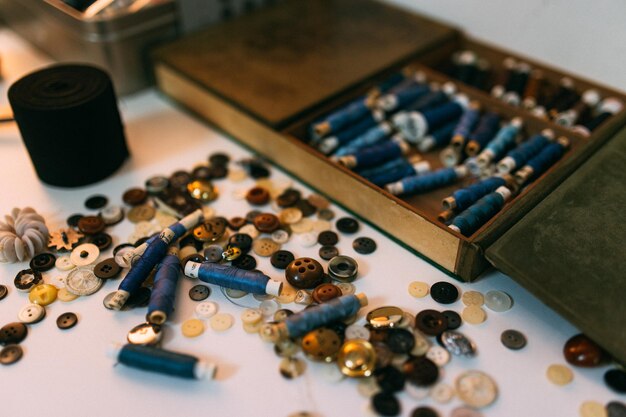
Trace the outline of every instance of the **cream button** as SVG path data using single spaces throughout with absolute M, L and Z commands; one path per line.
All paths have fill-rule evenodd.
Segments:
M 95 276 L 91 268 L 87 267 L 82 268 L 78 268 L 71 271 L 66 278 L 65 282 L 67 290 L 77 295 L 91 295 L 100 289 L 103 284 L 103 280 Z
M 95 262 L 99 256 L 100 252 L 99 248 L 94 244 L 89 243 L 85 243 L 78 246 L 71 252 L 70 256 L 70 260 L 74 265 L 79 266 L 84 266 L 89 265 Z
M 232 327 L 234 320 L 233 316 L 227 313 L 219 313 L 210 318 L 210 322 L 211 328 L 216 331 L 223 331 L 227 330 Z
M 296 235 L 296 240 L 299 245 L 303 247 L 311 247 L 317 244 L 317 237 L 318 233 L 313 231 L 309 232 L 303 233 Z
M 460 375 L 456 380 L 455 386 L 457 394 L 461 400 L 471 407 L 480 408 L 485 407 L 491 404 L 496 400 L 498 393 L 497 386 L 491 377 L 480 371 L 468 371 Z
M 255 254 L 262 257 L 269 257 L 276 251 L 280 250 L 281 246 L 280 244 L 276 242 L 269 238 L 262 238 L 256 239 L 253 243 L 252 248 Z
M 260 330 L 264 323 L 263 321 L 259 321 L 258 323 L 250 324 L 243 324 L 243 328 L 246 333 L 252 334 L 259 333 Z
M 271 239 L 275 242 L 279 244 L 283 244 L 288 242 L 290 237 L 288 232 L 287 231 L 282 229 L 279 229 L 274 231 L 271 235 Z
M 556 385 L 563 386 L 571 383 L 574 378 L 574 374 L 570 368 L 564 365 L 558 364 L 554 364 L 547 367 L 546 375 L 549 381 Z
M 292 286 L 287 283 L 283 283 L 280 293 L 280 294 L 276 299 L 282 304 L 287 304 L 291 303 L 295 301 L 297 292 Z
M 259 236 L 259 232 L 254 225 L 250 224 L 246 224 L 246 225 L 240 228 L 238 232 L 239 233 L 243 234 L 247 234 L 254 239 L 255 239 Z
M 253 325 L 258 323 L 262 320 L 263 316 L 263 315 L 259 309 L 245 309 L 241 314 L 241 319 L 244 325 L 246 324 L 249 325 Z
M 447 350 L 442 347 L 437 345 L 433 345 L 426 353 L 426 357 L 436 364 L 437 366 L 441 367 L 447 364 L 450 360 L 450 354 Z
M 467 307 L 462 311 L 462 317 L 465 322 L 476 325 L 484 322 L 487 318 L 486 313 L 482 308 L 476 305 L 471 305 Z
M 273 316 L 277 310 L 278 311 L 281 307 L 281 306 L 277 301 L 273 300 L 265 300 L 260 303 L 259 308 L 258 308 L 263 316 L 268 317 Z
M 332 226 L 331 222 L 330 222 L 326 220 L 318 219 L 313 221 L 313 231 L 319 233 L 325 231 L 331 230 Z
M 57 293 L 57 297 L 60 301 L 65 302 L 69 302 L 74 300 L 78 298 L 79 296 L 70 292 L 64 287 L 60 289 L 59 289 Z
M 210 318 L 216 314 L 218 310 L 218 306 L 215 302 L 209 301 L 204 301 L 206 302 L 201 302 L 196 306 L 195 311 L 196 314 L 199 318 L 206 319 Z
M 55 267 L 60 270 L 63 271 L 68 271 L 74 268 L 75 266 L 68 255 L 64 255 L 57 258 L 55 262 Z
M 356 288 L 354 284 L 346 282 L 340 282 L 335 284 L 341 291 L 342 295 L 346 295 L 353 294 L 356 292 Z
M 581 417 L 607 417 L 608 413 L 604 405 L 599 403 L 595 401 L 586 401 L 581 404 L 579 411 Z
M 18 314 L 18 318 L 22 323 L 29 324 L 37 323 L 44 318 L 46 312 L 44 307 L 40 305 L 34 304 L 28 304 L 21 309 Z
M 475 291 L 468 291 L 463 293 L 462 297 L 462 301 L 464 305 L 469 306 L 475 305 L 481 307 L 484 303 L 484 297 L 482 293 Z
M 202 334 L 205 329 L 204 324 L 201 320 L 193 318 L 194 319 L 189 319 L 182 323 L 181 329 L 182 333 L 185 337 L 196 337 Z
M 290 225 L 291 229 L 294 234 L 298 234 L 305 233 L 309 232 L 313 230 L 313 221 L 310 219 L 306 218 L 302 218 L 301 220 L 295 223 L 291 224 Z
M 50 284 L 40 284 L 31 289 L 29 296 L 29 301 L 34 304 L 37 304 L 42 306 L 46 306 L 50 304 L 56 300 L 58 291 L 56 287 Z
M 431 398 L 436 402 L 441 404 L 445 404 L 451 401 L 455 394 L 454 389 L 450 385 L 443 383 L 439 383 L 430 389 L 430 394 Z
M 427 283 L 419 281 L 414 281 L 409 284 L 408 291 L 411 296 L 418 298 L 422 298 L 429 294 L 429 286 Z
M 302 211 L 293 207 L 289 207 L 291 208 L 286 208 L 280 212 L 278 216 L 281 223 L 283 224 L 287 224 L 291 225 L 299 222 L 303 217 Z

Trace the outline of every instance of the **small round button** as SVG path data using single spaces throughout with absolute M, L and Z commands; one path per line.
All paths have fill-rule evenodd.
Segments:
M 459 295 L 458 290 L 453 284 L 444 281 L 440 281 L 432 285 L 430 289 L 430 294 L 433 299 L 437 302 L 441 304 L 449 304 L 453 303 L 457 300 Z
M 270 259 L 270 263 L 275 267 L 279 269 L 284 269 L 295 259 L 294 255 L 290 252 L 285 250 L 280 250 L 273 253 Z
M 40 253 L 32 258 L 29 265 L 32 270 L 37 271 L 43 272 L 52 269 L 55 265 L 56 258 L 53 254 L 49 253 Z
M 284 244 L 288 242 L 290 238 L 289 232 L 287 230 L 283 229 L 278 229 L 271 233 L 271 239 L 277 243 L 282 244 Z
M 604 375 L 604 380 L 607 385 L 616 392 L 623 394 L 626 393 L 626 371 L 621 369 L 612 369 L 607 371 Z
M 447 320 L 447 330 L 455 330 L 459 328 L 462 324 L 462 319 L 460 315 L 456 312 L 452 310 L 447 310 L 443 312 L 443 314 Z
M 417 314 L 416 318 L 415 323 L 416 328 L 427 335 L 436 336 L 447 330 L 448 326 L 446 317 L 441 313 L 435 310 L 426 309 Z
M 436 411 L 429 407 L 423 406 L 421 406 L 414 409 L 411 414 L 410 417 L 439 417 L 439 415 Z
M 21 309 L 18 313 L 18 319 L 23 323 L 28 324 L 32 324 L 36 323 L 40 321 L 45 317 L 46 311 L 44 307 L 40 305 L 34 304 L 28 304 Z
M 411 296 L 418 298 L 422 298 L 429 294 L 429 287 L 428 283 L 424 282 L 416 281 L 414 281 L 409 284 L 408 291 Z
M 465 322 L 476 325 L 484 322 L 487 318 L 486 313 L 482 308 L 476 305 L 471 305 L 464 308 L 462 312 L 462 317 Z
M 608 417 L 607 411 L 604 405 L 598 402 L 594 401 L 586 401 L 581 404 L 579 411 L 581 417 Z
M 329 208 L 324 208 L 326 209 L 320 209 L 317 213 L 317 217 L 322 220 L 327 221 L 334 219 L 335 215 L 334 211 L 333 210 Z
M 241 232 L 242 228 L 239 233 L 233 234 L 228 240 L 228 245 L 240 248 L 244 253 L 249 251 L 252 248 L 253 240 L 252 236 L 246 233 Z M 257 229 L 252 228 L 255 230 Z
M 205 285 L 199 284 L 194 286 L 189 290 L 189 297 L 194 301 L 202 301 L 208 298 L 211 292 L 209 287 Z
M 89 209 L 94 210 L 100 209 L 104 207 L 108 204 L 108 199 L 106 196 L 102 195 L 94 195 L 87 198 L 84 203 L 85 207 Z
M 57 318 L 57 319 L 56 323 L 58 328 L 64 330 L 69 329 L 73 327 L 77 324 L 78 320 L 78 318 L 76 314 L 72 312 L 67 312 L 62 314 Z
M 344 255 L 340 255 L 331 259 L 328 264 L 328 273 L 330 277 L 336 280 L 344 282 L 350 282 L 354 281 L 357 277 L 358 273 L 358 263 L 352 258 Z
M 400 391 L 404 388 L 406 379 L 402 371 L 391 365 L 389 365 L 381 368 L 377 368 L 374 372 L 374 376 L 376 380 L 379 387 L 385 392 L 396 392 Z
M 113 241 L 111 236 L 106 233 L 102 232 L 94 235 L 89 236 L 88 242 L 93 244 L 97 246 L 101 252 L 107 249 L 111 246 Z
M 472 407 L 479 408 L 485 407 L 491 404 L 496 400 L 498 393 L 497 385 L 490 376 L 482 372 L 473 370 L 474 371 L 468 371 L 462 374 L 456 379 L 455 386 L 456 391 L 459 398 L 468 405 Z
M 285 271 L 287 281 L 294 287 L 300 289 L 313 289 L 322 283 L 324 276 L 324 271 L 322 265 L 317 261 L 311 258 L 304 257 L 296 259 L 288 265 Z
M 79 219 L 77 226 L 79 230 L 83 233 L 89 235 L 99 233 L 105 229 L 106 225 L 100 216 L 85 216 Z
M 328 245 L 324 246 L 321 246 L 318 252 L 319 255 L 321 259 L 326 260 L 330 260 L 339 255 L 339 251 L 337 247 L 333 246 L 329 246 Z
M 450 361 L 450 355 L 448 351 L 440 346 L 434 345 L 426 352 L 426 357 L 435 363 L 437 366 L 442 367 Z
M 342 294 L 340 289 L 336 285 L 329 283 L 325 283 L 327 284 L 322 284 L 316 287 L 312 293 L 312 297 L 315 302 L 319 304 L 326 302 L 330 300 L 341 296 Z
M 111 279 L 115 278 L 119 275 L 121 271 L 121 267 L 116 263 L 114 258 L 109 258 L 100 262 L 95 266 L 94 271 L 95 276 L 101 279 Z
M 199 336 L 205 331 L 204 324 L 202 321 L 198 319 L 193 318 L 187 320 L 183 322 L 181 327 L 182 333 L 186 337 L 190 338 Z
M 396 416 L 400 414 L 400 402 L 393 394 L 384 392 L 380 392 L 371 397 L 371 404 L 374 411 L 378 414 L 384 416 Z
M 43 282 L 43 278 L 41 273 L 39 271 L 35 271 L 30 269 L 19 271 L 14 280 L 14 285 L 18 291 L 27 292 L 37 285 Z
M 244 310 L 241 314 L 241 319 L 243 324 L 246 324 L 251 325 L 256 324 L 262 321 L 263 317 L 263 315 L 259 309 L 251 309 L 249 308 Z
M 243 254 L 236 259 L 232 261 L 231 265 L 241 269 L 248 270 L 252 270 L 256 269 L 257 265 L 257 263 L 256 259 L 252 256 L 248 254 Z
M 513 350 L 517 350 L 521 349 L 526 346 L 527 342 L 526 337 L 520 331 L 509 329 L 511 330 L 505 330 L 501 335 L 501 341 L 503 345 L 509 349 Z
M 450 385 L 440 382 L 435 385 L 431 390 L 430 394 L 432 399 L 436 402 L 440 404 L 445 404 L 451 401 L 455 394 L 454 389 Z
M 313 221 L 307 218 L 302 218 L 301 220 L 295 223 L 289 225 L 291 231 L 295 234 L 307 233 L 312 231 L 313 229 Z
M 289 379 L 293 379 L 301 375 L 305 372 L 306 368 L 306 362 L 299 358 L 295 357 L 287 357 L 282 359 L 280 363 L 279 368 L 280 373 L 284 378 Z
M 467 291 L 463 293 L 461 298 L 464 305 L 469 306 L 473 305 L 481 307 L 484 303 L 484 297 L 482 293 L 475 291 Z
M 265 188 L 258 186 L 249 189 L 245 197 L 248 203 L 254 206 L 260 206 L 264 205 L 268 203 L 270 199 L 270 195 L 269 191 Z
M 13 344 L 18 344 L 24 340 L 27 335 L 27 328 L 24 323 L 16 322 L 12 322 L 14 323 L 9 323 L 0 328 L 0 344 L 4 345 Z
M 57 258 L 55 262 L 55 267 L 60 270 L 63 271 L 68 271 L 74 268 L 75 268 L 75 266 L 71 261 L 69 256 L 68 255 L 64 255 Z
M 261 238 L 255 240 L 252 246 L 254 253 L 262 257 L 270 257 L 274 253 L 280 249 L 281 245 L 277 243 L 270 238 Z
M 103 220 L 107 226 L 115 225 L 120 222 L 124 219 L 124 209 L 121 207 L 116 205 L 114 206 L 109 206 L 104 208 L 100 211 L 99 215 Z
M 364 255 L 373 253 L 377 247 L 376 242 L 372 239 L 368 237 L 359 237 L 353 241 L 352 245 L 354 250 L 358 253 Z
M 74 249 L 70 255 L 70 259 L 73 264 L 77 266 L 84 266 L 89 265 L 96 261 L 99 256 L 100 252 L 99 248 L 95 245 L 91 243 L 85 243 L 78 246 Z
M 210 318 L 210 322 L 211 328 L 216 331 L 223 331 L 227 330 L 232 327 L 234 320 L 233 316 L 227 313 L 219 313 Z
M 606 410 L 608 414 L 608 416 L 606 417 L 625 417 L 626 415 L 626 406 L 623 402 L 617 401 L 610 401 L 606 406 Z
M 458 332 L 451 330 L 447 330 L 440 335 L 439 339 L 442 345 L 451 353 L 458 356 L 465 356 L 470 357 L 475 356 L 477 348 L 474 342 L 464 335 Z
M 337 220 L 335 225 L 336 225 L 338 231 L 342 233 L 348 234 L 352 234 L 357 232 L 359 228 L 359 223 L 356 219 L 349 217 L 344 217 Z
M 324 246 L 328 246 L 328 245 L 332 246 L 337 244 L 338 242 L 338 234 L 332 231 L 324 231 L 320 233 L 319 234 L 317 238 L 318 243 Z
M 280 227 L 280 222 L 278 217 L 273 214 L 269 213 L 261 213 L 255 217 L 253 223 L 256 228 L 262 233 L 271 233 L 276 230 Z
M 137 206 L 143 204 L 147 199 L 148 195 L 146 190 L 138 188 L 132 188 L 125 191 L 122 196 L 122 200 L 127 204 L 131 206 Z
M 7 287 L 4 285 L 0 284 L 0 300 L 3 300 L 8 294 L 8 287 Z
M 196 306 L 195 311 L 196 314 L 199 318 L 206 319 L 210 318 L 216 314 L 218 310 L 217 304 L 211 301 L 205 301 L 201 302 Z
M 0 352 L 0 364 L 5 365 L 9 365 L 13 364 L 17 362 L 22 358 L 23 354 L 23 350 L 19 345 L 15 344 L 11 344 L 4 347 Z
M 549 381 L 558 386 L 563 386 L 568 384 L 573 381 L 574 377 L 572 370 L 568 367 L 564 365 L 558 364 L 553 364 L 548 367 L 546 371 L 546 375 Z
M 67 290 L 68 289 L 64 287 L 59 289 L 57 293 L 57 297 L 60 301 L 65 302 L 69 302 L 74 300 L 78 298 L 78 295 L 73 294 Z
M 162 337 L 163 333 L 161 328 L 159 325 L 153 324 L 146 322 L 147 323 L 142 323 L 136 326 L 129 331 L 127 335 L 127 341 L 132 344 L 139 345 L 154 345 L 158 344 Z
M 508 310 L 513 306 L 513 302 L 510 296 L 504 292 L 495 290 L 486 293 L 484 297 L 485 305 L 490 309 L 496 312 L 503 312 Z
M 48 284 L 40 284 L 31 289 L 29 296 L 29 301 L 34 304 L 37 304 L 42 306 L 46 306 L 50 304 L 56 300 L 58 291 L 54 285 Z
M 400 328 L 392 328 L 388 330 L 387 341 L 386 340 L 387 345 L 393 353 L 398 354 L 407 354 L 412 351 L 415 344 L 415 339 L 412 333 L 406 329 Z
M 290 285 L 286 283 L 283 283 L 282 287 L 281 287 L 279 296 L 277 297 L 276 298 L 279 303 L 286 304 L 294 302 L 296 298 L 297 292 L 295 288 L 294 288 Z
M 128 211 L 127 216 L 128 220 L 134 223 L 138 223 L 144 221 L 148 221 L 152 220 L 155 216 L 156 212 L 155 208 L 151 206 L 146 204 L 141 204 L 143 205 L 138 205 L 133 207 Z

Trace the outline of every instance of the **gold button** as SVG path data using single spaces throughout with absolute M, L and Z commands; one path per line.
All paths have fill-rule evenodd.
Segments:
M 366 321 L 375 328 L 388 327 L 395 327 L 402 321 L 404 313 L 400 308 L 392 306 L 385 306 L 373 310 L 368 313 L 366 317 Z
M 233 261 L 239 258 L 242 254 L 242 252 L 240 248 L 234 246 L 230 246 L 232 247 L 227 248 L 222 254 L 223 259 L 227 261 Z
M 369 377 L 372 373 L 376 364 L 376 354 L 374 348 L 368 341 L 360 339 L 353 339 L 345 342 L 341 347 L 338 353 L 337 360 L 338 367 L 343 374 L 349 377 Z
M 196 180 L 191 182 L 187 185 L 187 189 L 192 198 L 199 200 L 203 202 L 210 202 L 215 200 L 218 196 L 217 190 L 210 181 L 204 180 Z
M 302 340 L 302 350 L 307 356 L 313 360 L 329 362 L 334 360 L 341 346 L 341 340 L 339 336 L 335 331 L 325 328 L 320 328 L 307 333 Z
M 214 242 L 220 239 L 224 234 L 226 230 L 227 223 L 225 219 L 219 218 L 213 218 L 202 223 L 194 228 L 193 233 L 194 237 L 198 240 L 204 242 Z
M 42 306 L 46 306 L 50 304 L 56 300 L 58 291 L 54 285 L 48 284 L 41 284 L 32 288 L 29 294 L 29 301 L 34 304 L 37 304 Z

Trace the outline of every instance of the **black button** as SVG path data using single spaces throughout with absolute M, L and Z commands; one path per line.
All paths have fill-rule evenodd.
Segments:
M 339 255 L 339 251 L 337 247 L 329 245 L 326 245 L 321 247 L 320 248 L 318 253 L 320 257 L 321 258 L 325 260 L 329 260 Z
M 129 243 L 122 243 L 114 248 L 112 253 L 113 253 L 114 256 L 121 250 L 128 247 L 134 248 L 135 247 L 133 244 Z
M 372 406 L 375 411 L 380 415 L 385 416 L 396 416 L 400 414 L 400 404 L 396 397 L 393 394 L 382 392 L 375 394 L 372 398 Z
M 114 258 L 109 258 L 102 261 L 96 265 L 94 269 L 94 273 L 98 278 L 105 279 L 111 279 L 117 277 L 121 271 L 121 267 L 115 262 Z
M 180 239 L 179 244 L 181 249 L 182 248 L 188 246 L 194 246 L 197 250 L 201 250 L 202 246 L 203 246 L 203 242 L 196 240 L 195 236 L 192 234 L 190 234 Z
M 35 286 L 43 282 L 42 274 L 38 271 L 30 269 L 19 271 L 14 280 L 14 284 L 17 289 L 21 291 L 28 291 Z
M 436 336 L 447 330 L 448 326 L 446 316 L 439 312 L 435 310 L 426 309 L 417 314 L 415 321 L 415 327 L 422 332 L 428 335 Z
M 109 234 L 105 233 L 99 233 L 89 237 L 88 242 L 93 244 L 97 246 L 100 250 L 101 251 L 103 251 L 109 248 L 112 244 L 112 238 Z
M 395 392 L 400 391 L 404 389 L 405 381 L 405 377 L 403 373 L 399 370 L 393 366 L 387 366 L 376 370 L 375 369 L 374 376 L 378 385 L 383 392 Z
M 196 301 L 200 301 L 204 300 L 208 298 L 211 292 L 210 288 L 204 285 L 200 284 L 193 286 L 189 291 L 189 296 L 192 300 Z
M 210 167 L 211 177 L 214 179 L 221 179 L 225 178 L 228 174 L 228 170 L 227 166 L 223 165 L 215 165 Z
M 78 318 L 76 314 L 72 312 L 68 312 L 61 314 L 57 319 L 56 323 L 59 329 L 65 330 L 73 327 L 77 324 L 78 320 Z
M 271 171 L 267 168 L 261 160 L 257 159 L 248 159 L 239 161 L 239 162 L 252 178 L 256 179 L 261 178 L 265 178 L 269 176 Z
M 208 158 L 208 160 L 211 165 L 218 166 L 225 166 L 230 162 L 230 158 L 227 154 L 219 152 L 215 152 L 217 153 L 212 153 Z
M 387 366 L 391 364 L 394 358 L 394 354 L 385 343 L 379 342 L 373 342 L 372 345 L 375 351 L 376 355 L 376 368 L 382 368 Z
M 276 198 L 276 202 L 279 207 L 284 208 L 293 206 L 301 199 L 301 195 L 300 191 L 296 190 L 297 189 L 288 188 Z
M 415 339 L 412 333 L 406 329 L 396 328 L 391 328 L 388 332 L 388 336 L 386 342 L 389 347 L 391 351 L 397 354 L 408 354 L 412 350 L 415 345 Z
M 199 166 L 195 168 L 194 168 L 191 173 L 192 177 L 197 180 L 208 180 L 212 179 L 212 174 L 211 167 L 207 166 Z
M 78 222 L 85 216 L 81 214 L 74 214 L 70 216 L 69 216 L 66 221 L 68 225 L 69 226 L 75 229 L 79 228 L 78 227 Z
M 372 344 L 379 343 L 386 343 L 388 339 L 389 333 L 389 328 L 373 328 L 371 325 L 367 324 L 364 326 L 370 331 L 370 335 L 369 340 Z
M 7 287 L 4 285 L 0 284 L 0 300 L 4 299 L 7 296 L 8 292 L 8 287 Z
M 512 350 L 518 350 L 523 348 L 527 343 L 526 337 L 520 332 L 515 330 L 505 330 L 501 335 L 501 341 L 504 346 Z
M 139 308 L 147 306 L 149 302 L 151 294 L 151 290 L 146 287 L 140 287 L 139 289 L 132 293 L 122 308 L 123 312 L 124 311 L 130 310 L 134 308 Z
M 626 404 L 616 401 L 612 401 L 607 404 L 606 408 L 607 412 L 607 417 L 626 417 Z
M 335 215 L 334 211 L 328 208 L 326 208 L 318 211 L 317 215 L 320 219 L 328 221 L 332 220 L 335 216 Z
M 604 374 L 604 380 L 607 385 L 612 389 L 617 392 L 622 394 L 626 393 L 626 371 L 619 369 L 611 369 Z
M 48 253 L 40 253 L 31 259 L 29 265 L 32 270 L 42 272 L 47 271 L 53 268 L 55 264 L 56 258 L 54 254 Z
M 248 254 L 243 254 L 233 261 L 231 262 L 232 266 L 234 266 L 241 269 L 248 270 L 253 270 L 257 267 L 257 263 L 256 259 L 252 256 Z
M 276 268 L 280 269 L 284 269 L 296 258 L 291 252 L 284 250 L 280 250 L 273 253 L 270 259 L 270 263 Z
M 433 299 L 437 302 L 443 304 L 451 304 L 457 300 L 459 295 L 458 290 L 454 285 L 447 282 L 441 281 L 436 283 L 431 286 L 430 290 L 430 294 Z
M 439 417 L 439 414 L 433 409 L 429 407 L 424 406 L 415 408 L 411 414 L 411 417 Z
M 17 344 L 21 342 L 26 338 L 27 334 L 27 327 L 22 323 L 17 322 L 13 322 L 5 325 L 0 330 L 0 344 L 4 345 L 13 344 Z
M 370 254 L 375 251 L 377 247 L 376 243 L 373 239 L 366 237 L 359 237 L 353 241 L 353 248 L 357 253 L 362 254 Z
M 337 230 L 343 233 L 350 234 L 356 233 L 359 228 L 359 224 L 357 220 L 353 218 L 348 217 L 344 217 L 337 220 L 336 224 Z
M 106 196 L 102 195 L 94 195 L 86 199 L 84 204 L 86 208 L 93 210 L 101 209 L 101 208 L 105 207 L 108 203 L 108 199 Z
M 403 371 L 407 378 L 407 380 L 417 386 L 429 386 L 433 384 L 437 381 L 439 374 L 439 370 L 436 364 L 427 358 L 425 357 L 414 357 L 407 360 L 403 365 Z
M 23 350 L 20 346 L 15 344 L 11 344 L 4 347 L 0 352 L 0 364 L 5 365 L 9 365 L 14 363 L 18 361 L 22 358 L 23 354 Z
M 320 233 L 319 233 L 317 241 L 318 241 L 318 243 L 325 246 L 330 245 L 336 245 L 338 242 L 338 234 L 333 231 L 324 231 Z
M 127 204 L 131 206 L 137 206 L 142 204 L 146 202 L 148 195 L 147 191 L 143 189 L 139 188 L 130 188 L 124 192 L 122 196 L 122 200 Z
M 171 175 L 169 179 L 170 187 L 176 190 L 185 190 L 188 183 L 191 182 L 192 178 L 191 174 L 182 170 L 180 170 L 175 172 Z
M 301 210 L 302 213 L 304 217 L 308 217 L 314 214 L 317 210 L 317 208 L 311 204 L 308 200 L 301 199 L 293 206 Z
M 459 328 L 462 324 L 462 319 L 460 315 L 456 312 L 451 310 L 447 310 L 442 313 L 446 318 L 447 320 L 447 330 L 455 330 Z
M 243 253 L 247 252 L 251 249 L 253 241 L 252 237 L 250 235 L 243 233 L 236 233 L 231 236 L 228 241 L 228 245 L 237 247 L 242 250 Z

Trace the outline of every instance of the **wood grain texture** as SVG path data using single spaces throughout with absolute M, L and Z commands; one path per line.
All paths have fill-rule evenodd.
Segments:
M 371 0 L 288 0 L 278 6 L 262 10 L 184 38 L 156 51 L 155 58 L 180 71 L 235 106 L 272 127 L 283 127 L 299 115 L 363 82 L 393 65 L 401 63 L 453 36 L 454 31 L 449 27 Z

